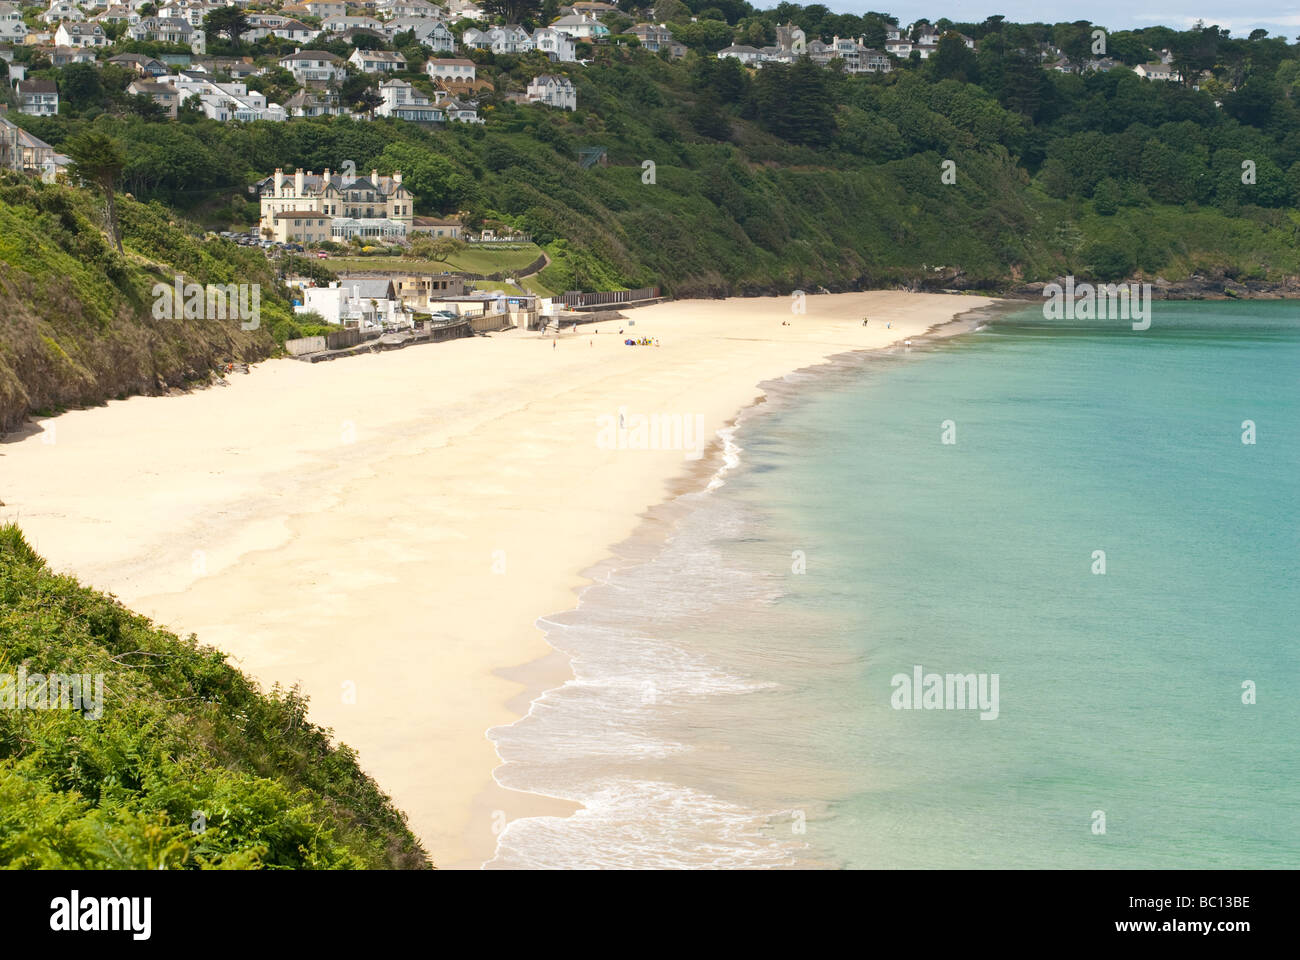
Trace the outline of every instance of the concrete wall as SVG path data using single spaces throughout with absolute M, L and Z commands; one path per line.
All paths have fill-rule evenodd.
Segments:
M 286 351 L 292 356 L 296 356 L 327 350 L 327 341 L 325 337 L 319 336 L 301 338 L 288 340 L 285 344 Z

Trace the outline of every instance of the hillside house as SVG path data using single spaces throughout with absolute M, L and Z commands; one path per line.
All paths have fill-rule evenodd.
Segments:
M 59 95 L 54 81 L 42 79 L 20 80 L 16 85 L 16 91 L 19 102 L 19 112 L 33 116 L 53 116 L 58 114 Z
M 573 111 L 577 108 L 577 96 L 575 87 L 569 78 L 551 74 L 542 74 L 532 80 L 527 88 L 526 94 L 528 102 L 541 103 L 551 107 Z
M 347 61 L 365 73 L 388 73 L 406 69 L 407 63 L 406 58 L 398 52 L 356 49 Z

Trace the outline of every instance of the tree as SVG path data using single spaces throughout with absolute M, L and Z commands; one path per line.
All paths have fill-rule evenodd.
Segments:
M 932 62 L 935 79 L 953 79 L 963 82 L 978 82 L 977 60 L 975 52 L 967 47 L 962 37 L 957 32 L 948 32 L 941 37 L 936 54 Z
M 75 110 L 80 111 L 90 106 L 101 104 L 105 92 L 97 68 L 89 63 L 70 63 L 62 69 L 59 79 L 59 97 Z
M 222 35 L 226 36 L 233 45 L 238 45 L 240 37 L 250 29 L 251 25 L 243 11 L 237 7 L 220 7 L 206 14 L 203 19 L 203 28 L 207 38 L 211 40 Z
M 73 162 L 70 171 L 74 176 L 93 184 L 105 194 L 108 229 L 120 254 L 124 252 L 118 228 L 114 194 L 116 183 L 126 163 L 125 150 L 120 142 L 104 133 L 93 130 L 86 130 L 65 141 L 64 148 Z
M 533 20 L 537 18 L 541 8 L 541 0 L 481 0 L 480 6 L 489 15 L 499 17 L 507 24 L 521 24 L 526 20 Z

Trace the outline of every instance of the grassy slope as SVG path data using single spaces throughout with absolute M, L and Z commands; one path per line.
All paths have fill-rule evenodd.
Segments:
M 211 369 L 228 360 L 258 360 L 271 354 L 279 341 L 299 330 L 286 301 L 278 293 L 274 272 L 262 254 L 221 241 L 203 241 L 164 207 L 118 200 L 126 254 L 120 255 L 102 231 L 100 201 L 82 190 L 45 185 L 7 175 L 0 177 L 0 430 L 11 428 L 28 412 L 54 409 L 208 381 Z M 261 328 L 243 331 L 238 320 L 154 320 L 152 313 L 154 283 L 172 284 L 177 273 L 190 283 L 261 283 Z
M 329 734 L 305 719 L 306 702 L 293 692 L 262 693 L 217 652 L 157 628 L 110 598 L 50 572 L 12 526 L 0 527 L 0 673 L 14 674 L 22 663 L 29 673 L 105 674 L 103 717 L 92 720 L 73 710 L 0 710 L 0 867 L 57 868 L 416 868 L 428 866 L 428 857 L 396 811 L 345 746 L 330 747 Z M 196 810 L 204 813 L 206 830 L 195 832 Z

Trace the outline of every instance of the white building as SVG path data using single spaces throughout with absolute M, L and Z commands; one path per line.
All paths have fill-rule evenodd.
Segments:
M 282 56 L 278 62 L 281 67 L 290 71 L 299 83 L 316 82 L 333 82 L 343 74 L 342 60 L 335 55 L 326 51 L 312 50 L 305 51 L 297 50 L 292 54 Z
M 1156 81 L 1169 82 L 1178 80 L 1178 72 L 1167 63 L 1149 63 L 1139 65 L 1133 70 L 1139 76 Z
M 67 0 L 51 0 L 48 9 L 39 17 L 42 21 L 48 24 L 58 23 L 62 21 L 84 21 L 85 17 L 77 5 Z
M 356 49 L 348 59 L 349 63 L 366 73 L 388 73 L 406 69 L 407 64 L 406 59 L 401 53 L 385 51 Z
M 607 38 L 610 34 L 609 28 L 594 17 L 583 14 L 573 14 L 560 18 L 550 24 L 551 29 L 565 32 L 576 38 L 587 40 L 599 40 Z
M 384 277 L 359 277 L 333 282 L 327 287 L 302 287 L 303 303 L 293 309 L 298 313 L 316 312 L 328 323 L 345 326 L 355 326 L 364 331 L 389 327 L 412 326 L 413 316 L 405 307 L 396 292 L 392 280 Z
M 53 116 L 58 114 L 59 96 L 54 81 L 41 79 L 23 79 L 16 84 L 16 90 L 19 102 L 19 111 L 24 114 L 35 116 Z
M 465 82 L 473 82 L 476 78 L 476 67 L 472 60 L 460 58 L 438 59 L 427 60 L 425 67 L 425 72 L 431 79 L 438 80 Z
M 572 35 L 553 28 L 548 27 L 537 29 L 533 34 L 531 39 L 535 49 L 546 54 L 554 62 L 576 62 L 576 44 Z
M 108 45 L 108 40 L 102 27 L 96 23 L 81 23 L 68 21 L 60 24 L 55 33 L 55 42 L 57 46 L 100 48 Z
M 518 25 L 508 25 L 492 27 L 486 31 L 471 27 L 466 29 L 462 36 L 462 42 L 467 47 L 477 49 L 486 49 L 496 54 L 514 54 L 527 53 L 533 49 L 533 42 L 527 31 Z
M 23 20 L 21 11 L 11 3 L 5 2 L 0 2 L 0 42 L 8 42 L 16 44 L 22 44 L 29 30 Z
M 577 106 L 577 96 L 575 87 L 569 78 L 550 74 L 542 74 L 535 78 L 527 88 L 526 94 L 529 102 L 540 102 L 552 107 L 573 111 Z
M 441 106 L 435 104 L 424 94 L 406 81 L 390 78 L 379 85 L 379 92 L 384 102 L 375 108 L 375 115 L 406 120 L 410 122 L 426 123 L 443 122 L 447 117 Z
M 268 102 L 265 96 L 256 90 L 249 90 L 244 82 L 217 82 L 198 71 L 182 71 L 158 78 L 160 83 L 174 87 L 177 92 L 177 102 L 180 106 L 195 96 L 205 116 L 220 122 L 235 120 L 245 122 L 264 120 L 278 122 L 288 119 L 287 111 L 278 104 Z
M 337 33 L 343 33 L 351 29 L 368 29 L 380 34 L 383 34 L 383 24 L 378 20 L 367 17 L 341 16 L 331 16 L 322 20 L 322 27 L 326 32 Z

